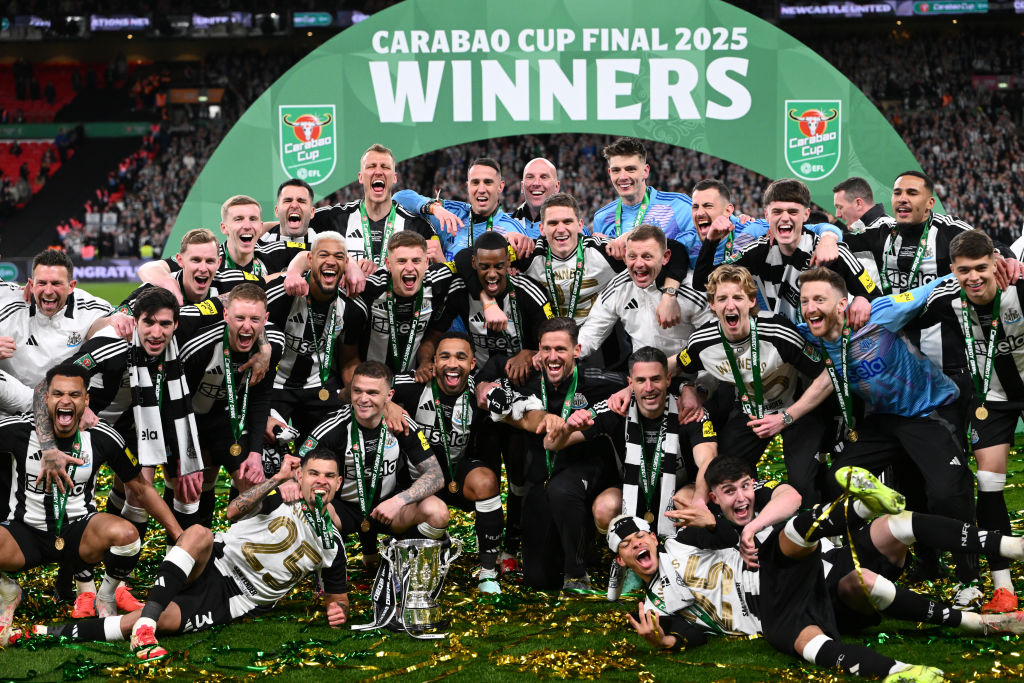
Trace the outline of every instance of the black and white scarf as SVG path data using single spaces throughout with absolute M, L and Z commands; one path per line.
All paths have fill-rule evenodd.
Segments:
M 672 523 L 663 513 L 674 508 L 672 499 L 676 489 L 676 472 L 679 459 L 679 443 L 676 399 L 669 394 L 666 406 L 667 427 L 663 442 L 663 455 L 659 480 L 660 484 L 652 500 L 652 511 L 656 517 L 656 533 L 662 537 L 675 535 L 676 530 Z M 626 416 L 626 454 L 623 472 L 622 514 L 642 517 L 641 503 L 644 500 L 640 482 L 640 463 L 643 456 L 644 435 L 636 400 L 632 397 Z M 649 464 L 653 466 L 653 459 Z
M 136 329 L 133 335 L 129 358 L 129 377 L 138 442 L 137 444 L 139 463 L 144 466 L 154 466 L 164 464 L 167 459 L 167 448 L 164 437 L 163 418 L 174 425 L 176 453 L 180 462 L 180 474 L 184 475 L 203 470 L 203 466 L 196 425 L 189 392 L 179 357 L 176 339 L 172 337 L 164 351 L 165 395 L 159 400 L 146 361 L 146 356 Z

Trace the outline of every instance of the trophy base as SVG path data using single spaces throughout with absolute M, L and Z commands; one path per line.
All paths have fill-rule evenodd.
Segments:
M 426 609 L 405 609 L 403 612 L 403 619 L 407 630 L 416 633 L 429 633 L 446 630 L 450 624 L 449 620 L 442 618 L 440 606 Z

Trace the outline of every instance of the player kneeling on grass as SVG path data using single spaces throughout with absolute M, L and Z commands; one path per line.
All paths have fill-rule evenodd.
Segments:
M 337 592 L 344 583 L 345 552 L 338 532 L 339 522 L 331 502 L 341 483 L 335 453 L 322 447 L 306 453 L 301 461 L 293 456 L 286 456 L 279 473 L 239 495 L 226 509 L 231 528 L 215 535 L 200 525 L 190 526 L 166 554 L 144 608 L 121 617 L 97 618 L 59 626 L 35 626 L 35 634 L 62 636 L 77 640 L 119 641 L 131 634 L 131 649 L 139 660 L 156 660 L 169 653 L 157 643 L 155 632 L 170 633 L 195 632 L 246 616 L 264 613 L 292 590 L 302 578 L 315 571 L 323 585 L 325 607 L 329 626 L 339 627 L 347 621 L 349 606 L 347 592 Z M 299 500 L 285 504 L 274 489 L 293 478 L 294 474 L 302 496 Z
M 757 504 L 750 466 L 740 460 L 719 457 L 708 467 L 708 485 L 724 514 L 699 515 L 686 509 L 680 515 L 690 524 L 662 546 L 640 518 L 622 516 L 613 521 L 607 538 L 621 565 L 630 568 L 647 583 L 647 599 L 630 623 L 637 632 L 655 647 L 674 648 L 704 644 L 708 634 L 751 635 L 762 633 L 774 648 L 824 666 L 835 666 L 862 676 L 887 676 L 886 681 L 941 681 L 941 671 L 932 667 L 907 665 L 865 647 L 838 641 L 839 622 L 847 623 L 843 610 L 854 603 L 851 596 L 836 597 L 846 573 L 840 569 L 846 549 L 823 550 L 819 539 L 845 531 L 847 523 L 854 532 L 854 543 L 872 545 L 857 550 L 863 560 L 883 565 L 898 539 L 904 544 L 914 540 L 913 533 L 938 520 L 962 526 L 960 522 L 903 512 L 903 497 L 882 485 L 865 470 L 844 467 L 836 476 L 848 493 L 835 504 L 805 511 L 754 536 L 755 548 L 739 552 L 740 530 L 757 517 L 747 512 Z M 1024 632 L 1024 612 L 990 616 L 961 611 L 896 586 L 886 578 L 863 567 L 868 602 L 884 615 L 944 625 L 979 634 Z M 1024 557 L 1023 539 L 988 534 L 967 526 L 966 545 L 1011 557 Z M 715 470 L 734 463 L 738 471 L 717 481 Z M 878 517 L 866 533 L 856 533 L 870 517 Z M 887 540 L 881 533 L 886 526 L 895 529 Z

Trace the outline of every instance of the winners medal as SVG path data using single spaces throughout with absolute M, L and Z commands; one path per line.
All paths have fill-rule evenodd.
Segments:
M 849 349 L 851 337 L 851 330 L 844 316 L 840 345 L 840 363 L 841 377 L 837 371 L 835 364 L 828 352 L 823 341 L 819 338 L 819 347 L 839 405 L 844 422 L 847 427 L 846 438 L 849 442 L 854 443 L 858 441 L 859 435 L 853 427 L 855 423 L 851 398 L 850 379 L 850 362 Z
M 243 452 L 240 443 L 241 437 L 245 429 L 244 425 L 248 407 L 249 381 L 252 370 L 248 369 L 240 379 L 243 395 L 239 406 L 235 380 L 231 359 L 231 350 L 229 340 L 229 326 L 225 324 L 223 330 L 223 341 L 222 348 L 224 379 L 228 405 L 228 413 L 234 439 L 234 443 L 230 446 L 229 451 L 232 456 L 238 456 Z
M 437 380 L 435 377 L 431 382 L 431 387 L 433 402 L 435 409 L 436 423 L 437 429 L 440 433 L 440 439 L 446 458 L 450 481 L 447 487 L 452 494 L 458 493 L 459 485 L 455 480 L 456 464 L 453 460 L 450 442 L 450 433 L 456 433 L 454 421 L 456 405 L 462 400 L 462 422 L 463 434 L 469 431 L 470 415 L 470 406 L 471 400 L 467 390 L 456 399 L 452 406 L 452 423 L 450 432 L 446 423 L 444 410 Z
M 327 401 L 330 396 L 330 392 L 325 388 L 321 388 L 318 394 L 320 401 Z
M 77 469 L 77 465 L 71 465 L 68 471 L 68 475 L 72 482 L 65 492 L 61 493 L 55 481 L 52 485 L 52 505 L 56 536 L 54 543 L 56 550 L 61 551 L 65 548 L 65 541 L 61 534 L 68 498 L 74 487 L 74 475 Z M 80 459 L 82 448 L 81 434 L 78 430 L 75 435 L 71 453 L 72 457 Z
M 330 397 L 330 393 L 325 386 L 329 377 L 333 354 L 333 341 L 337 325 L 337 307 L 336 298 L 330 301 L 329 314 L 325 315 L 323 338 L 318 338 L 313 313 L 313 301 L 311 295 L 306 295 L 307 318 L 313 339 L 313 345 L 318 365 L 318 373 L 321 385 L 318 395 L 320 401 L 327 401 Z M 311 276 L 307 277 L 307 282 L 311 284 Z
M 650 511 L 649 511 L 644 514 L 644 518 L 646 522 L 651 523 L 653 523 L 655 518 L 654 514 Z
M 364 518 L 360 526 L 360 530 L 365 533 L 370 531 L 371 525 L 369 519 Z
M 847 438 L 849 441 L 854 443 L 858 441 L 859 436 L 856 430 L 850 429 L 847 434 Z
M 459 488 L 458 484 L 454 481 L 451 481 L 448 485 L 448 490 L 453 494 L 458 492 Z
M 991 383 L 994 360 L 996 353 L 996 340 L 999 326 L 1001 302 L 1001 291 L 997 287 L 993 303 L 991 324 L 987 342 L 985 363 L 983 371 L 979 368 L 976 352 L 976 347 L 972 324 L 970 318 L 970 307 L 965 293 L 962 288 L 960 292 L 961 304 L 961 327 L 967 346 L 967 360 L 980 405 L 975 409 L 975 417 L 982 422 L 988 418 L 989 412 L 985 404 Z
M 366 483 L 364 455 L 365 451 L 361 430 L 354 416 L 349 425 L 350 445 L 350 451 L 355 471 L 355 478 L 357 496 L 360 509 L 364 516 L 359 529 L 365 533 L 371 531 L 370 514 L 373 508 L 373 502 L 379 490 L 380 478 L 387 434 L 387 428 L 382 419 L 379 427 L 378 440 L 370 480 Z

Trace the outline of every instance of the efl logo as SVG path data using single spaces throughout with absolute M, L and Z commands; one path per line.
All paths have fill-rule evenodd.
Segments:
M 324 182 L 334 170 L 337 157 L 337 143 L 335 105 L 280 105 L 279 113 L 280 160 L 285 173 L 314 185 Z
M 784 133 L 785 158 L 788 167 L 797 176 L 805 180 L 820 180 L 832 173 L 838 165 L 841 155 L 841 100 L 786 100 L 785 104 Z

